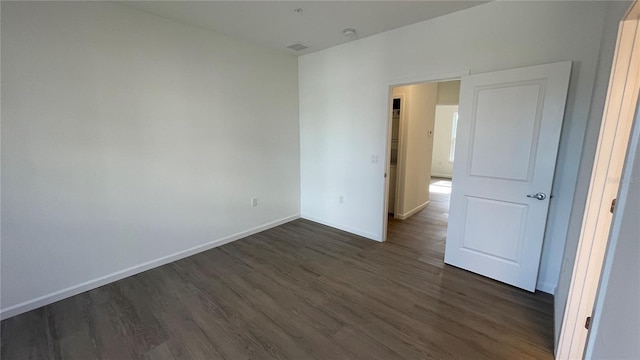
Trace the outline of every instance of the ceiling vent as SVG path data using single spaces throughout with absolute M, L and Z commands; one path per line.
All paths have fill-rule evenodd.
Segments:
M 296 42 L 287 46 L 287 48 L 295 51 L 299 51 L 304 50 L 309 48 L 310 47 L 300 42 Z

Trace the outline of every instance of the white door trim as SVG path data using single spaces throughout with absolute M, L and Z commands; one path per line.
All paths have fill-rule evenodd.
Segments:
M 618 254 L 617 245 L 621 232 L 622 221 L 625 211 L 629 211 L 626 207 L 628 201 L 638 201 L 638 198 L 629 198 L 629 193 L 631 186 L 635 186 L 636 179 L 631 178 L 634 163 L 637 157 L 640 157 L 640 98 L 636 109 L 636 113 L 626 161 L 624 167 L 623 179 L 621 183 L 620 188 L 615 214 L 612 221 L 610 237 L 607 245 L 606 256 L 595 302 L 590 329 L 585 350 L 585 359 L 592 359 L 597 335 L 601 321 L 603 321 L 604 302 L 611 273 L 615 258 Z
M 556 359 L 579 359 L 583 357 L 588 331 L 585 327 L 586 318 L 592 314 L 597 289 L 613 217 L 609 210 L 612 201 L 618 193 L 626 151 L 628 146 L 640 84 L 640 4 L 636 1 L 620 24 L 605 106 L 591 178 L 578 246 L 567 302 L 564 313 L 556 355 Z
M 450 81 L 454 80 L 458 80 L 463 76 L 470 75 L 470 70 L 463 70 L 446 73 L 432 74 L 426 74 L 412 77 L 391 79 L 388 83 L 388 104 L 387 115 L 385 118 L 386 123 L 385 130 L 383 137 L 385 151 L 385 155 L 383 160 L 385 165 L 384 170 L 383 195 L 381 230 L 381 241 L 386 241 L 387 234 L 388 218 L 389 170 L 391 143 L 391 125 L 393 95 L 393 88 L 395 87 L 421 83 Z M 399 159 L 397 171 L 399 175 L 401 170 Z M 396 206 L 398 203 L 397 192 L 396 194 Z M 402 107 L 407 105 L 401 103 L 401 113 Z M 397 176 L 396 183 L 399 183 Z M 404 120 L 401 118 L 401 122 Z

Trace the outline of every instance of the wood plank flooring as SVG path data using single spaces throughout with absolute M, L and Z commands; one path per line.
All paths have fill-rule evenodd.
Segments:
M 443 263 L 448 201 L 448 194 L 431 193 L 432 202 L 426 209 L 404 221 L 390 219 L 388 242 L 378 243 L 305 220 L 298 220 L 235 242 L 122 280 L 3 321 L 1 325 L 2 359 L 341 359 L 553 359 L 552 297 L 542 293 L 532 294 L 447 265 Z

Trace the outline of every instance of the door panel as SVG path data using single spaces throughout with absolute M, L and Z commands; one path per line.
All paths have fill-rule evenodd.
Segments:
M 540 107 L 543 88 L 540 83 L 527 85 L 505 85 L 476 89 L 475 120 L 473 132 L 471 137 L 472 145 L 471 150 L 470 175 L 526 181 L 530 178 L 531 169 L 529 165 L 535 153 L 535 140 L 539 126 L 541 111 Z M 530 137 L 522 136 L 529 133 Z M 502 106 L 506 103 L 511 106 Z M 519 121 L 510 121 L 517 118 Z
M 509 263 L 516 263 L 519 258 L 524 235 L 522 229 L 526 220 L 527 208 L 521 204 L 471 197 L 466 197 L 465 230 L 462 241 L 462 249 L 474 253 L 488 261 L 500 259 Z M 482 213 L 492 214 L 492 221 L 482 222 L 475 221 L 472 215 Z
M 450 211 L 445 256 L 445 262 L 531 291 L 535 288 L 546 220 L 571 66 L 570 62 L 550 64 L 463 77 L 462 81 Z M 526 196 L 543 192 L 547 196 L 541 200 Z

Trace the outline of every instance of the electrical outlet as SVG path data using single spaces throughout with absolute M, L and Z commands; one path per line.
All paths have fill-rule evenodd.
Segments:
M 258 199 L 256 197 L 252 197 L 254 198 L 251 198 L 251 207 L 257 207 L 258 205 Z
M 379 162 L 379 158 L 378 155 L 374 154 L 371 157 L 371 163 L 373 164 L 377 164 Z

